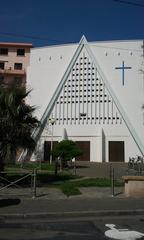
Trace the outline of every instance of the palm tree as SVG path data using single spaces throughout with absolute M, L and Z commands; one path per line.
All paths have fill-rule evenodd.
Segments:
M 9 162 L 14 163 L 16 160 L 16 153 L 19 148 L 27 149 L 29 150 L 33 150 L 35 146 L 35 142 L 33 138 L 32 139 L 31 134 L 33 130 L 38 124 L 38 120 L 34 117 L 33 116 L 33 112 L 35 111 L 35 107 L 26 104 L 25 99 L 31 91 L 26 92 L 25 88 L 21 88 L 14 86 L 12 86 L 8 88 L 1 86 L 0 89 L 0 171 L 2 171 L 4 167 L 4 164 Z

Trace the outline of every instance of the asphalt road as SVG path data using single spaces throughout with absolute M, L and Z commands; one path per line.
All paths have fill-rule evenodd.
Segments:
M 115 211 L 133 211 L 138 210 L 144 212 L 144 201 L 142 197 L 141 199 L 135 198 L 119 198 L 115 197 L 103 198 L 84 198 L 74 197 L 76 198 L 58 199 L 53 200 L 43 199 L 18 199 L 20 198 L 12 199 L 4 199 L 0 200 L 1 205 L 0 210 L 0 216 L 3 214 L 7 215 L 8 214 L 36 214 L 34 213 L 41 214 L 49 213 L 55 214 L 53 213 L 60 214 L 70 212 L 74 213 L 83 212 L 107 211 L 111 211 L 114 215 Z
M 106 224 L 111 224 L 115 225 L 115 229 L 121 229 L 121 233 L 125 229 L 124 231 L 128 231 L 134 235 L 134 231 L 136 231 L 144 234 L 144 216 L 129 216 L 125 217 L 105 217 L 101 218 L 89 217 L 78 218 L 48 219 L 49 218 L 31 219 L 28 218 L 24 219 L 0 219 L 0 240 L 10 240 L 8 239 L 15 240 L 47 240 L 45 239 L 52 240 L 96 240 L 115 239 L 113 238 L 109 238 L 105 236 L 105 232 L 111 229 L 106 226 Z M 129 240 L 128 237 L 121 239 Z M 138 239 L 144 239 L 144 236 Z M 135 238 L 129 238 L 134 240 Z M 117 239 L 119 238 L 114 238 Z

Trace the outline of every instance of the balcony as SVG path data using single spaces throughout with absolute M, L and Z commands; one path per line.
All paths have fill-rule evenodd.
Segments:
M 26 75 L 26 73 L 25 69 L 13 69 L 9 67 L 10 68 L 0 69 L 0 75 Z

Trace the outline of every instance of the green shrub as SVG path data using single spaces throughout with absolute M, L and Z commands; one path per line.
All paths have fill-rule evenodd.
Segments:
M 73 184 L 68 182 L 66 183 L 65 183 L 61 185 L 61 189 L 64 194 L 68 196 L 75 195 L 80 195 L 81 194 L 80 190 Z

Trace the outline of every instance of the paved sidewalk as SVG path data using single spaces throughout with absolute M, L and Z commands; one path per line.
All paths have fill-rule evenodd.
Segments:
M 83 187 L 79 188 L 79 189 L 81 193 L 80 195 L 75 195 L 67 197 L 60 189 L 51 187 L 37 187 L 36 190 L 36 197 L 39 201 L 39 199 L 44 199 L 53 200 L 73 198 L 77 199 L 92 198 L 108 198 L 112 196 L 111 188 L 109 187 Z M 29 199 L 33 198 L 34 194 L 31 188 L 8 188 L 1 192 L 0 197 L 1 198 L 13 198 L 17 197 L 21 199 Z M 118 198 L 124 198 L 124 187 L 116 187 L 114 188 L 115 196 Z
M 140 215 L 144 215 L 144 198 L 127 198 L 119 191 L 123 189 L 117 188 L 115 193 L 120 193 L 113 197 L 112 196 L 109 188 L 98 188 L 92 187 L 94 188 L 81 188 L 82 195 L 67 197 L 61 193 L 60 194 L 58 189 L 52 189 L 44 195 L 39 194 L 37 198 L 33 199 L 29 197 L 27 198 L 23 196 L 19 197 L 14 196 L 1 199 L 0 202 L 1 207 L 0 208 L 0 217 L 32 217 L 36 216 L 37 217 L 45 216 L 50 217 L 55 216 L 53 217 L 74 216 L 86 216 L 90 215 L 99 216 L 131 215 L 133 214 Z
M 8 195 L 0 195 L 0 218 L 12 218 L 41 217 L 45 217 L 84 216 L 107 216 L 130 215 L 144 215 L 144 198 L 126 198 L 123 193 L 125 188 L 115 188 L 115 197 L 112 196 L 110 188 L 100 188 L 96 187 L 80 188 L 82 195 L 68 197 L 63 194 L 60 189 L 54 188 L 44 188 L 37 188 L 37 198 L 32 199 L 31 189 L 25 189 L 26 192 L 18 188 L 16 192 L 15 189 L 8 190 Z M 77 173 L 82 176 L 95 177 L 110 177 L 110 165 L 106 164 L 92 163 L 80 163 L 79 168 L 77 168 Z M 120 168 L 120 164 L 113 164 L 117 178 L 125 174 L 127 166 L 124 163 Z M 27 192 L 27 196 L 23 194 Z M 14 192 L 17 195 L 13 195 Z
M 87 215 L 102 216 L 106 216 L 129 215 L 144 215 L 144 206 L 143 199 L 110 198 L 100 199 L 89 199 L 91 198 L 83 199 L 70 198 L 66 199 L 53 200 L 41 199 L 22 199 L 24 200 L 17 199 L 13 200 L 13 205 L 6 206 L 0 208 L 0 217 L 26 217 L 35 216 L 39 217 L 50 216 L 48 217 L 55 216 L 83 216 Z

